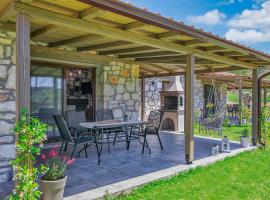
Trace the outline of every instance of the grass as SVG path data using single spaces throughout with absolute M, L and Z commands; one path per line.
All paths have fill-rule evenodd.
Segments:
M 246 126 L 239 126 L 223 127 L 222 134 L 223 136 L 218 135 L 217 131 L 215 134 L 213 131 L 208 131 L 208 133 L 204 131 L 199 132 L 199 126 L 197 125 L 195 125 L 194 130 L 195 135 L 197 135 L 209 137 L 216 138 L 221 138 L 226 135 L 230 140 L 234 141 L 238 141 L 241 139 L 239 139 L 242 134 L 240 133 L 246 128 L 248 128 L 251 135 L 251 127 L 250 125 Z
M 266 150 L 256 150 L 254 151 L 242 153 L 237 156 L 225 159 L 224 161 L 220 161 L 212 165 L 195 169 L 179 174 L 179 175 L 169 179 L 157 181 L 137 189 L 130 194 L 114 198 L 116 200 L 197 200 L 256 200 L 267 200 L 270 196 L 270 175 L 269 171 L 270 155 L 270 151 Z

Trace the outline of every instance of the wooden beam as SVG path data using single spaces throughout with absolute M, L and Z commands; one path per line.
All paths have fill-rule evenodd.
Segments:
M 15 24 L 8 23 L 6 22 L 1 22 L 0 20 L 0 29 L 9 31 L 14 32 L 16 31 L 16 27 Z
M 117 42 L 112 42 L 108 43 L 95 45 L 82 47 L 78 47 L 77 50 L 78 51 L 87 51 L 96 50 L 96 51 L 108 48 L 120 46 L 125 45 L 131 44 L 129 42 L 123 41 L 115 41 Z
M 127 48 L 123 49 L 112 50 L 102 51 L 97 52 L 100 54 L 98 55 L 116 55 L 120 54 L 123 55 L 135 53 L 142 52 L 147 52 L 151 51 L 158 50 L 158 49 L 152 47 L 148 47 L 142 46 L 144 47 Z
M 51 31 L 52 30 L 54 30 L 58 27 L 55 25 L 49 25 L 47 26 L 46 26 L 37 30 L 32 32 L 31 34 L 31 38 L 34 38 L 47 33 Z
M 187 58 L 187 63 L 185 79 L 185 132 L 185 156 L 187 164 L 191 164 L 193 162 L 194 158 L 194 93 L 195 65 L 195 60 L 194 55 L 188 53 Z
M 81 36 L 77 37 L 74 37 L 69 39 L 63 40 L 57 42 L 51 43 L 48 45 L 51 47 L 67 46 L 71 46 L 76 45 L 76 46 L 82 44 L 87 41 L 93 41 L 98 40 L 103 38 L 103 37 L 93 34 L 88 34 L 86 35 Z
M 171 61 L 177 60 L 181 60 L 185 61 L 186 59 L 186 55 L 181 55 L 177 56 L 171 56 L 155 57 L 136 58 L 135 60 L 138 61 L 154 61 L 156 60 L 161 61 L 165 60 L 163 61 L 168 61 L 173 60 Z
M 196 49 L 182 45 L 142 35 L 123 30 L 98 23 L 85 20 L 74 17 L 64 15 L 46 10 L 41 9 L 28 5 L 17 2 L 15 2 L 15 8 L 16 10 L 41 19 L 46 20 L 55 25 L 58 25 L 67 28 L 84 31 L 91 33 L 100 35 L 120 40 L 124 40 L 128 42 L 132 42 L 137 44 L 146 45 L 151 47 L 158 48 L 164 50 L 174 51 L 183 54 L 187 53 L 187 54 L 191 53 L 198 57 L 220 62 L 222 63 L 249 68 L 254 68 L 258 66 L 241 61 L 236 60 L 229 58 L 198 49 Z
M 258 127 L 259 122 L 259 118 L 258 101 L 259 91 L 258 86 L 259 88 L 258 81 L 258 71 L 257 69 L 253 69 L 252 72 L 252 141 L 253 145 L 256 145 L 258 140 L 258 135 L 259 125 Z
M 34 61 L 46 62 L 50 62 L 64 64 L 72 64 L 80 66 L 88 66 L 92 64 L 95 64 L 106 65 L 110 62 L 122 62 L 130 64 L 139 64 L 139 62 L 134 62 L 136 61 L 122 59 L 106 56 L 96 55 L 88 53 L 82 53 L 74 51 L 54 48 L 52 48 L 41 46 L 32 45 L 31 48 L 31 59 Z
M 27 109 L 27 112 L 30 113 L 30 79 L 31 81 L 30 74 L 30 17 L 27 15 L 19 13 L 16 18 L 16 73 L 16 110 L 17 120 L 19 119 L 19 115 L 21 110 L 23 109 Z
M 14 7 L 14 1 L 9 2 L 6 6 L 5 6 L 3 10 L 1 10 L 0 15 L 0 21 L 7 21 L 15 14 Z
M 150 67 L 155 68 L 159 70 L 164 71 L 168 73 L 172 73 L 174 71 L 172 70 L 167 68 L 159 65 L 153 64 L 143 64 Z
M 160 51 L 162 52 L 157 52 L 143 53 L 133 54 L 119 55 L 119 58 L 143 58 L 154 57 L 165 56 L 163 57 L 170 56 L 174 56 L 178 55 L 179 56 L 180 54 L 175 52 L 167 51 Z
M 191 40 L 183 42 L 184 45 L 191 47 L 195 47 L 199 46 L 203 44 L 206 44 L 206 42 L 201 40 L 195 39 L 193 40 Z
M 242 117 L 243 105 L 242 107 L 243 99 L 243 83 L 241 79 L 240 79 L 238 83 L 239 86 L 238 87 L 239 103 L 239 125 L 242 125 Z
M 92 7 L 90 8 L 85 10 L 81 12 L 80 12 L 79 16 L 80 18 L 90 20 L 95 18 L 100 17 L 106 14 L 106 11 L 104 10 L 102 10 L 96 7 Z
M 138 21 L 133 22 L 128 24 L 123 25 L 123 30 L 129 31 L 131 30 L 135 30 L 142 29 L 144 27 L 149 26 L 148 24 Z

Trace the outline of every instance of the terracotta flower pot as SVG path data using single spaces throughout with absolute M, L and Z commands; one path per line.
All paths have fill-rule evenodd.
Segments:
M 54 181 L 52 181 L 40 180 L 40 187 L 42 194 L 42 199 L 45 200 L 61 200 L 63 199 L 65 184 L 66 186 L 67 177 L 65 176 L 66 177 L 60 180 Z

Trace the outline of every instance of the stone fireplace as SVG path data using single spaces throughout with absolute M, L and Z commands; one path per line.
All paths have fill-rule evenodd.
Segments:
M 161 126 L 161 130 L 164 131 L 175 131 L 179 132 L 184 131 L 184 91 L 181 85 L 180 81 L 180 77 L 176 76 L 178 77 L 170 77 L 165 80 L 167 81 L 163 81 L 162 86 L 162 91 L 160 91 L 160 104 L 161 108 L 164 112 L 163 120 Z

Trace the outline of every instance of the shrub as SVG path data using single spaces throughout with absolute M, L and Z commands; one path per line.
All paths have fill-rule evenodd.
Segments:
M 242 137 L 248 137 L 249 135 L 249 130 L 250 129 L 246 128 L 241 131 Z
M 36 157 L 40 152 L 41 147 L 43 142 L 46 138 L 47 125 L 42 123 L 37 119 L 29 117 L 25 109 L 20 114 L 20 119 L 16 124 L 14 129 L 14 133 L 17 138 L 16 144 L 17 150 L 17 154 L 16 159 L 11 162 L 12 166 L 15 171 L 15 175 L 14 178 L 17 183 L 12 195 L 9 196 L 9 200 L 33 200 L 37 199 L 41 196 L 41 192 L 39 190 L 37 181 L 38 177 L 39 171 L 34 165 L 36 162 Z

